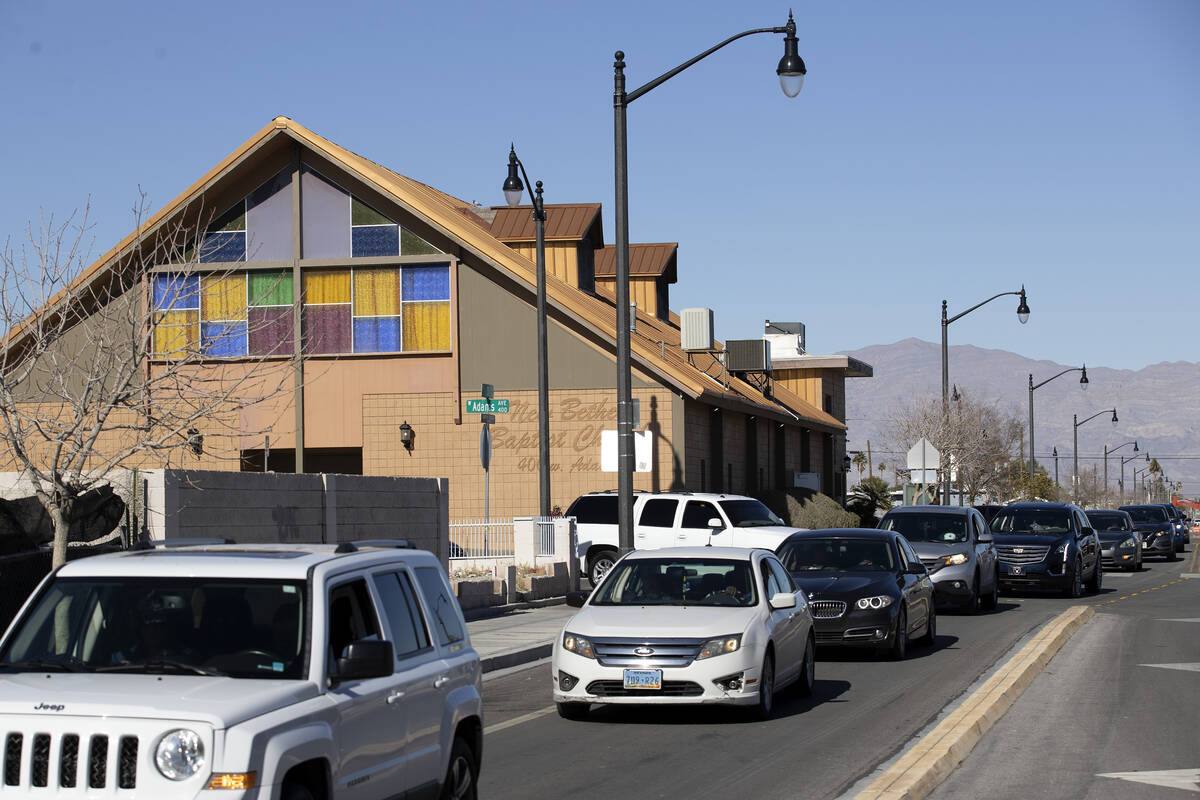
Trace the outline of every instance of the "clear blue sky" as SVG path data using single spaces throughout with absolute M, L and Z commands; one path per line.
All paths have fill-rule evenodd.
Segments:
M 1130 368 L 1166 360 L 1200 360 L 1195 325 L 1200 303 L 1200 5 L 1196 0 L 1057 0 L 1053 2 L 840 2 L 797 4 L 800 50 L 810 72 L 800 97 L 785 99 L 774 74 L 782 37 L 760 35 L 735 43 L 632 104 L 629 111 L 632 241 L 679 241 L 679 283 L 672 289 L 672 307 L 712 306 L 720 338 L 757 338 L 764 319 L 805 321 L 812 352 L 831 352 L 915 336 L 937 341 L 940 299 L 948 298 L 952 315 L 996 292 L 1027 286 L 1033 317 L 1019 327 L 1012 297 L 999 300 L 950 326 L 951 343 L 1008 349 L 1031 357 Z M 158 209 L 278 113 L 284 114 L 348 148 L 466 200 L 498 205 L 510 140 L 552 202 L 603 202 L 606 242 L 613 242 L 612 54 L 625 50 L 630 90 L 741 29 L 784 24 L 787 5 L 761 2 L 455 3 L 57 2 L 6 0 L 0 6 L 1 157 L 0 236 L 19 240 L 26 222 L 44 212 L 68 213 L 91 198 L 97 256 L 130 230 L 139 185 Z

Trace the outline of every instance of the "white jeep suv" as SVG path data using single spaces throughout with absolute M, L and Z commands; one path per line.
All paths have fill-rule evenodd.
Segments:
M 444 571 L 434 555 L 392 541 L 315 545 L 302 544 L 154 546 L 74 561 L 50 574 L 32 594 L 0 642 L 0 731 L 3 765 L 0 788 L 5 795 L 48 797 L 206 798 L 302 800 L 425 796 L 474 797 L 482 746 L 481 669 Z
M 642 550 L 681 546 L 725 546 L 773 550 L 799 528 L 790 527 L 757 499 L 731 494 L 672 492 L 650 493 L 640 492 L 634 494 L 634 549 Z M 588 493 L 576 499 L 567 510 L 566 516 L 577 518 L 577 556 L 584 571 L 594 587 L 618 559 L 618 495 L 614 491 Z

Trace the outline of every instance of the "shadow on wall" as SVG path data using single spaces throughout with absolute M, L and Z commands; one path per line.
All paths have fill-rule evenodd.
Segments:
M 276 505 L 272 510 L 272 519 L 276 524 L 280 542 L 297 542 L 301 540 L 299 528 L 297 521 L 297 510 L 293 506 Z
M 682 466 L 678 451 L 673 441 L 663 438 L 663 431 L 661 422 L 658 416 L 658 400 L 656 396 L 651 396 L 649 405 L 650 409 L 649 422 L 645 428 L 653 434 L 653 441 L 657 442 L 661 439 L 666 441 L 671 449 L 672 475 L 669 491 L 681 491 L 685 489 Z M 656 453 L 652 460 L 652 490 L 656 492 L 662 491 L 659 459 Z

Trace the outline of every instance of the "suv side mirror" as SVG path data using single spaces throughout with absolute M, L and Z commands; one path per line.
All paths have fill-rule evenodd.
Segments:
M 983 530 L 978 533 L 977 538 L 978 543 L 985 544 L 993 543 L 994 538 L 991 532 L 987 530 Z
M 723 530 L 725 526 L 721 519 L 718 517 L 711 517 L 707 523 L 707 527 L 712 530 Z
M 584 604 L 590 595 L 590 592 L 584 591 L 571 591 L 566 594 L 566 604 L 571 607 L 582 608 Z
M 904 573 L 920 576 L 925 576 L 929 570 L 921 563 L 910 563 Z
M 1092 536 L 1095 534 L 1095 530 L 1091 527 L 1083 527 L 1080 532 L 1080 537 L 1084 538 Z
M 393 646 L 390 641 L 370 640 L 359 640 L 350 643 L 347 647 L 344 656 L 338 658 L 336 679 L 340 681 L 364 679 L 388 676 L 393 673 L 395 660 Z

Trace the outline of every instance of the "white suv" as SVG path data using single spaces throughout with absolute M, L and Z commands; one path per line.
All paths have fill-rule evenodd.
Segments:
M 284 800 L 397 797 L 413 791 L 474 798 L 482 745 L 481 670 L 443 568 L 432 554 L 391 541 L 334 545 L 207 545 L 152 547 L 74 561 L 49 575 L 30 597 L 0 642 L 0 734 L 3 738 L 3 794 L 40 797 L 233 798 Z
M 634 493 L 634 549 L 643 550 L 682 546 L 725 546 L 774 550 L 788 536 L 800 529 L 788 526 L 759 500 L 739 495 L 679 492 Z M 596 586 L 618 558 L 618 494 L 610 491 L 590 493 L 577 498 L 565 514 L 575 517 L 577 526 L 577 556 L 592 585 Z

